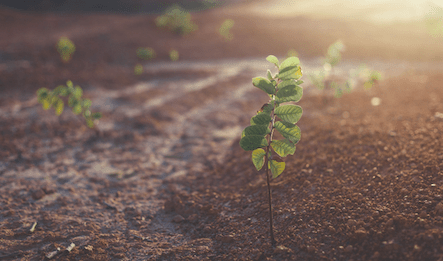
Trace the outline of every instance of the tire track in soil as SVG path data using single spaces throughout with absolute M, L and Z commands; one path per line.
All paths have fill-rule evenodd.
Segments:
M 66 247 L 72 241 L 79 247 L 73 254 L 109 258 L 108 250 L 115 259 L 126 257 L 135 260 L 153 259 L 165 253 L 172 248 L 181 248 L 185 253 L 196 249 L 200 254 L 209 253 L 212 246 L 212 239 L 192 239 L 180 230 L 180 222 L 188 222 L 168 211 L 168 201 L 174 193 L 192 193 L 174 183 L 174 179 L 194 172 L 204 172 L 213 164 L 221 164 L 232 143 L 255 112 L 258 101 L 266 102 L 267 97 L 251 85 L 251 78 L 265 73 L 269 66 L 267 62 L 256 60 L 243 61 L 158 63 L 144 67 L 149 73 L 158 73 L 184 71 L 190 74 L 205 71 L 205 77 L 198 76 L 194 79 L 157 79 L 120 90 L 110 91 L 103 89 L 97 89 L 87 92 L 94 104 L 93 110 L 102 111 L 105 117 L 98 125 L 103 137 L 93 137 L 71 113 L 65 113 L 59 119 L 50 112 L 43 112 L 35 99 L 8 107 L 1 107 L 2 134 L 8 147 L 5 160 L 0 163 L 0 192 L 5 218 L 0 219 L 0 227 L 12 236 L 6 237 L 5 247 L 0 247 L 1 253 L 19 253 L 23 256 L 45 255 L 58 247 Z M 317 60 L 305 62 L 305 74 L 315 69 Z M 337 72 L 343 75 L 356 64 L 350 63 L 338 68 Z M 31 235 L 25 231 L 37 220 L 39 225 L 36 233 Z M 13 240 L 17 236 L 23 237 L 21 248 L 14 245 Z M 389 70 L 390 64 L 378 65 L 377 70 Z M 134 128 L 134 122 L 140 122 L 141 128 Z M 190 202 L 181 202 L 183 209 Z M 152 136 L 149 128 L 157 129 Z M 313 91 L 308 85 L 305 91 Z

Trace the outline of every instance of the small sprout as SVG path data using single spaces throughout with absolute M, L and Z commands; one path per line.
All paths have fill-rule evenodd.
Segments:
M 71 40 L 66 37 L 62 37 L 58 40 L 57 45 L 57 50 L 59 53 L 63 62 L 67 63 L 68 62 L 72 59 L 72 56 L 76 49 L 74 44 Z
M 268 69 L 267 78 L 261 77 L 256 77 L 252 79 L 252 84 L 266 93 L 271 98 L 250 120 L 251 126 L 246 127 L 241 134 L 240 145 L 245 151 L 252 151 L 252 160 L 253 164 L 258 171 L 265 167 L 267 182 L 270 223 L 270 233 L 271 243 L 274 247 L 276 244 L 274 237 L 273 226 L 272 201 L 269 169 L 271 172 L 273 180 L 283 173 L 285 166 L 284 157 L 294 154 L 296 149 L 295 145 L 299 142 L 301 135 L 300 128 L 295 124 L 300 120 L 303 111 L 301 107 L 293 104 L 297 102 L 302 98 L 303 90 L 300 84 L 304 82 L 299 80 L 302 76 L 302 72 L 299 59 L 292 56 L 279 63 L 278 59 L 274 56 L 270 55 L 266 59 L 278 68 L 278 73 L 273 77 Z M 274 134 L 276 130 L 284 138 L 280 140 L 274 139 Z
M 172 62 L 173 61 L 177 61 L 179 58 L 179 52 L 176 50 L 174 49 L 169 52 L 169 56 Z
M 141 75 L 143 72 L 143 66 L 141 64 L 137 64 L 136 66 L 135 64 L 134 70 L 134 74 L 137 75 Z
M 344 51 L 345 47 L 342 41 L 339 40 L 335 42 L 328 47 L 327 54 L 324 62 L 330 64 L 331 67 L 333 67 L 338 64 L 341 60 L 342 56 L 341 57 L 341 52 Z
M 234 25 L 234 21 L 231 19 L 226 19 L 222 24 L 220 28 L 219 29 L 219 33 L 223 38 L 226 41 L 230 41 L 233 39 L 233 35 L 230 31 Z
M 148 47 L 144 48 L 141 47 L 137 49 L 136 54 L 137 52 L 137 57 L 144 60 L 150 60 L 156 57 L 156 53 L 153 49 Z
M 33 233 L 34 232 L 37 225 L 37 221 L 36 223 L 35 221 L 30 229 L 30 233 Z
M 185 35 L 190 33 L 198 29 L 197 25 L 191 21 L 191 14 L 185 10 L 180 6 L 176 4 L 166 10 L 163 15 L 156 18 L 155 22 L 157 27 L 164 28 L 181 35 Z
M 64 103 L 63 98 L 67 97 L 68 102 L 68 106 L 72 108 L 73 113 L 76 115 L 83 114 L 86 121 L 87 127 L 94 128 L 94 121 L 95 121 L 101 118 L 101 113 L 97 112 L 95 113 L 91 113 L 90 108 L 92 104 L 91 100 L 82 98 L 83 92 L 82 88 L 79 86 L 74 86 L 71 81 L 67 81 L 66 86 L 61 85 L 57 87 L 52 91 L 51 91 L 46 88 L 40 88 L 37 92 L 37 96 L 38 102 L 42 104 L 43 109 L 47 110 L 52 107 L 54 108 L 57 116 L 61 115 L 64 109 L 65 101 Z

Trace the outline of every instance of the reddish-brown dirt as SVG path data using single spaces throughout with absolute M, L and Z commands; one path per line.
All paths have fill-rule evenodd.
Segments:
M 153 15 L 79 14 L 29 13 L 0 8 L 0 260 L 355 260 L 443 260 L 443 156 L 442 141 L 443 119 L 443 74 L 429 66 L 410 68 L 398 75 L 386 77 L 368 91 L 360 87 L 339 99 L 326 92 L 318 92 L 305 80 L 306 88 L 301 103 L 305 113 L 298 124 L 303 133 L 295 154 L 287 158 L 285 172 L 272 182 L 276 248 L 270 246 L 265 173 L 255 171 L 248 152 L 244 152 L 238 144 L 241 131 L 268 97 L 249 83 L 258 71 L 250 66 L 238 67 L 222 59 L 259 57 L 263 60 L 269 54 L 284 55 L 292 47 L 306 60 L 322 55 L 329 44 L 339 38 L 347 44 L 344 59 L 368 60 L 377 59 L 398 66 L 400 60 L 425 63 L 440 62 L 443 57 L 442 40 L 428 36 L 422 23 L 403 23 L 385 27 L 357 21 L 316 20 L 305 17 L 279 19 L 258 17 L 241 12 L 249 3 L 194 13 L 193 18 L 200 28 L 194 34 L 183 37 L 155 28 Z M 92 100 L 94 110 L 103 111 L 103 117 L 95 131 L 86 128 L 81 119 L 66 111 L 58 119 L 52 111 L 43 111 L 35 98 L 35 91 L 42 86 L 53 88 L 69 79 L 83 87 L 85 95 Z M 68 36 L 75 44 L 77 49 L 70 63 L 62 63 L 54 45 L 60 36 Z M 235 20 L 234 40 L 226 42 L 217 34 L 217 29 L 226 17 Z M 138 60 L 134 52 L 141 46 L 149 46 L 157 50 L 157 58 L 148 62 Z M 168 51 L 173 48 L 179 50 L 181 64 L 168 62 Z M 134 75 L 135 63 L 142 63 L 146 69 L 142 75 Z M 381 98 L 380 106 L 371 106 L 372 96 Z M 67 250 L 71 243 L 76 244 L 71 251 Z

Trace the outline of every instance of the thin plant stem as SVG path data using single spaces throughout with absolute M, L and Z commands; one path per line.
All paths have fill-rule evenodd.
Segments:
M 274 107 L 272 111 L 271 132 L 269 136 L 268 145 L 266 148 L 265 160 L 266 176 L 267 180 L 268 196 L 269 211 L 270 221 L 270 235 L 272 248 L 276 246 L 276 241 L 274 236 L 273 221 L 272 197 L 272 193 L 270 184 L 269 167 L 269 154 L 271 143 L 273 138 L 274 130 L 275 116 L 274 112 L 275 108 L 275 101 L 274 103 Z M 274 95 L 273 100 L 275 100 L 275 96 Z

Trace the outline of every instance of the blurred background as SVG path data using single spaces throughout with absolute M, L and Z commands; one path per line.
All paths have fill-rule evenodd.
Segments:
M 365 1 L 337 0 L 299 0 L 295 1 L 249 0 L 128 0 L 112 1 L 56 0 L 20 1 L 2 0 L 0 6 L 0 91 L 7 93 L 5 97 L 31 97 L 39 87 L 55 86 L 70 79 L 88 88 L 92 86 L 113 89 L 151 80 L 171 73 L 151 69 L 174 61 L 176 65 L 193 61 L 222 61 L 228 59 L 239 59 L 245 62 L 272 54 L 283 57 L 297 54 L 305 64 L 305 73 L 313 75 L 324 66 L 328 56 L 328 48 L 338 42 L 343 45 L 339 52 L 341 64 L 337 64 L 335 72 L 344 71 L 366 64 L 375 70 L 400 69 L 410 66 L 438 70 L 443 59 L 443 1 L 409 1 L 387 0 Z M 174 75 L 194 74 L 197 72 L 178 72 Z M 59 45 L 62 38 L 65 44 Z

